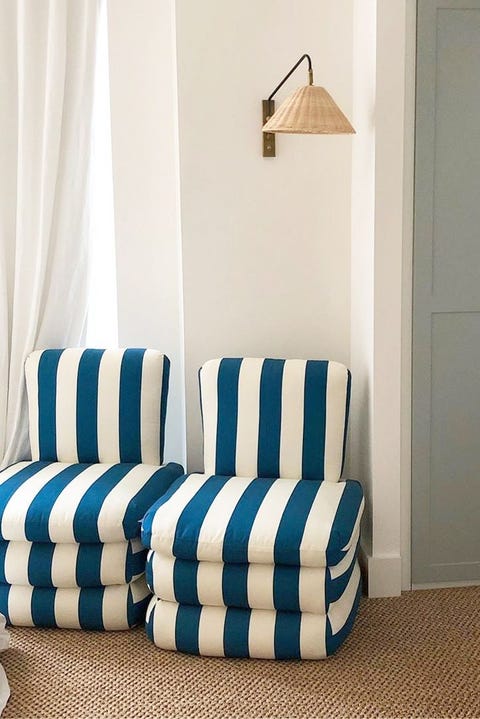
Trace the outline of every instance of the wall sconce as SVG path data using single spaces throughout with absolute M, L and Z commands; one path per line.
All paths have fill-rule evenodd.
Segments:
M 308 54 L 304 54 L 292 68 L 273 91 L 267 100 L 262 100 L 263 120 L 263 157 L 275 157 L 275 133 L 306 134 L 355 134 L 354 128 L 326 90 L 322 87 L 313 86 L 313 72 L 311 59 Z M 276 112 L 273 97 L 305 58 L 308 62 L 308 70 L 309 84 L 299 88 L 283 102 Z

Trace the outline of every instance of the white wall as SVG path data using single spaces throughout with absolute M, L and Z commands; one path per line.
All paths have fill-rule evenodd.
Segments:
M 349 475 L 363 480 L 368 500 L 363 543 L 370 573 L 369 592 L 374 595 L 399 593 L 401 585 L 401 555 L 408 552 L 408 520 L 402 530 L 400 506 L 408 513 L 409 474 L 408 292 L 408 253 L 405 248 L 403 189 L 410 186 L 404 167 L 405 118 L 405 17 L 415 0 L 264 0 L 260 3 L 239 3 L 232 0 L 137 0 L 109 0 L 113 151 L 118 261 L 120 342 L 164 347 L 172 359 L 173 379 L 169 405 L 169 456 L 181 459 L 183 448 L 183 382 L 185 378 L 189 465 L 192 470 L 202 467 L 197 370 L 207 358 L 222 355 L 330 357 L 351 365 L 353 375 Z M 355 137 L 277 136 L 277 159 L 261 157 L 261 103 L 303 52 L 312 54 L 316 83 L 325 85 L 359 131 Z M 277 98 L 305 82 L 306 72 L 300 68 Z M 172 35 L 176 5 L 176 37 Z M 402 261 L 406 263 L 407 276 L 402 276 Z
M 183 321 L 181 279 L 180 225 L 178 190 L 178 152 L 174 9 L 174 0 L 109 0 L 108 7 L 112 134 L 112 150 L 117 261 L 119 340 L 121 346 L 146 346 L 163 350 L 171 360 L 170 392 L 168 401 L 165 458 L 183 462 L 185 455 L 183 353 Z
M 206 359 L 218 356 L 263 356 L 331 358 L 348 364 L 350 339 L 350 209 L 351 137 L 277 136 L 277 158 L 261 157 L 261 100 L 266 98 L 304 51 L 312 55 L 316 83 L 326 86 L 348 117 L 352 108 L 352 0 L 301 0 L 264 0 L 260 3 L 239 3 L 235 0 L 176 0 L 181 196 L 184 286 L 187 429 L 189 468 L 202 468 L 197 370 Z M 306 67 L 301 66 L 277 96 L 280 102 L 295 88 L 307 82 Z
M 353 121 L 357 134 L 353 141 L 352 162 L 351 229 L 351 303 L 350 366 L 352 373 L 352 386 L 348 462 L 348 474 L 361 481 L 366 495 L 366 505 L 363 525 L 362 542 L 367 552 L 371 554 L 372 532 L 372 514 L 371 491 L 373 423 L 374 320 L 375 156 L 376 46 L 376 22 L 377 0 L 355 0 L 354 7 L 353 68 Z

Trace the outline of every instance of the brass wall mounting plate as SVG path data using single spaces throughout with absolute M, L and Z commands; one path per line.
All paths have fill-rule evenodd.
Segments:
M 263 157 L 275 157 L 276 155 L 275 133 L 262 133 L 263 139 Z M 262 127 L 268 121 L 275 111 L 275 100 L 262 100 L 262 116 L 263 120 Z

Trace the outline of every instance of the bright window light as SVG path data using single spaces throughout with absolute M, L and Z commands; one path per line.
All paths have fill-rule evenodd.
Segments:
M 86 347 L 118 347 L 118 329 L 116 267 L 114 221 L 113 186 L 111 142 L 108 42 L 106 2 L 101 3 L 97 55 L 97 61 L 93 110 L 93 127 L 90 196 L 91 219 L 90 224 L 91 259 L 89 285 L 89 304 L 86 334 Z

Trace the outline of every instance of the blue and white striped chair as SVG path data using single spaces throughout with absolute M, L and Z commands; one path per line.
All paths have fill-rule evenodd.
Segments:
M 138 349 L 114 350 L 74 349 L 36 351 L 28 357 L 25 368 L 29 407 L 29 424 L 32 461 L 19 462 L 0 473 L 0 611 L 12 625 L 96 629 L 125 629 L 143 621 L 150 594 L 144 579 L 146 553 L 140 542 L 140 520 L 147 510 L 183 471 L 182 466 L 171 463 L 162 466 L 169 369 L 169 359 L 158 351 Z
M 147 513 L 142 522 L 142 541 L 150 550 L 147 563 L 147 581 L 154 594 L 147 612 L 147 634 L 158 647 L 214 656 L 319 659 L 333 653 L 351 631 L 362 588 L 357 553 L 364 500 L 360 484 L 354 481 L 340 481 L 344 459 L 351 376 L 344 366 L 335 362 L 244 358 L 210 360 L 199 371 L 204 431 L 205 474 L 188 474 L 177 479 Z

